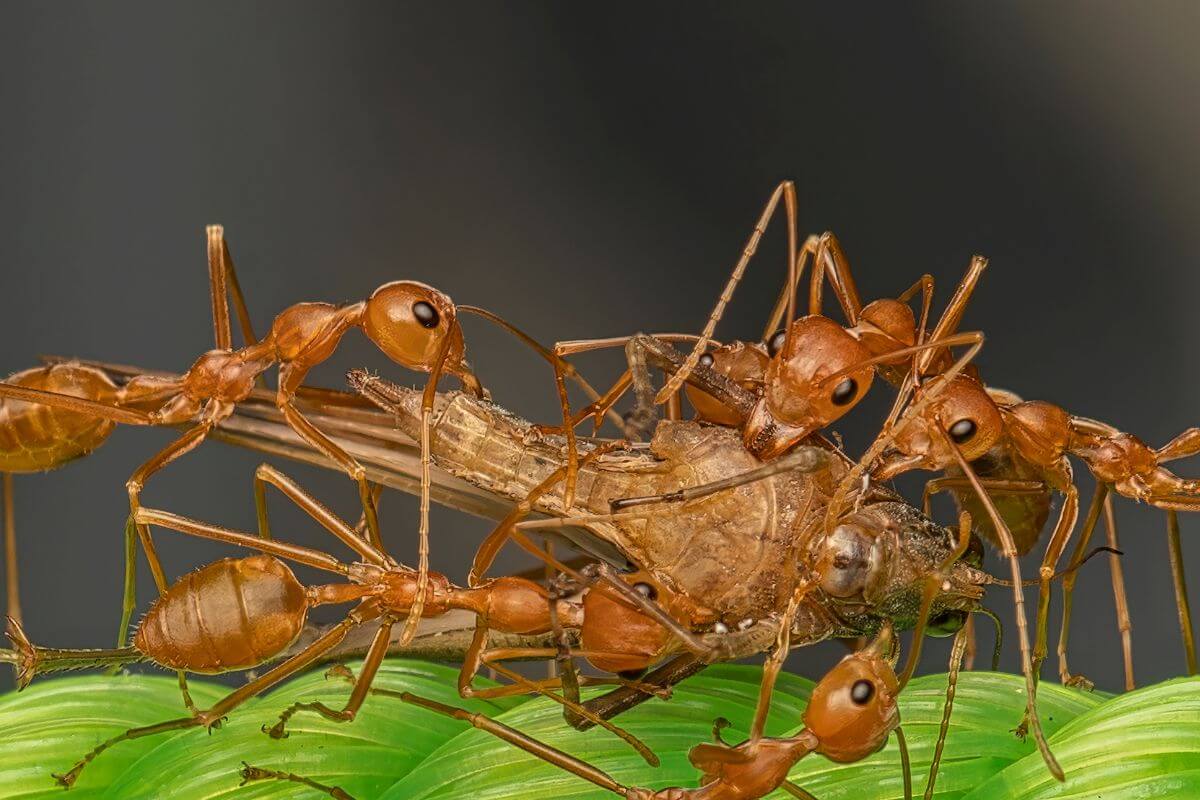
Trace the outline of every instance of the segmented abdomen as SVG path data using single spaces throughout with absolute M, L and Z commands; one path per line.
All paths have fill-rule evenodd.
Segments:
M 170 587 L 153 605 L 139 626 L 134 642 L 137 649 L 161 666 L 199 673 L 211 673 L 250 668 L 279 653 L 295 641 L 304 624 L 308 608 L 304 588 L 285 564 L 272 556 L 259 555 L 246 558 L 217 561 L 185 576 Z
M 55 468 L 89 453 L 104 442 L 114 427 L 114 423 L 91 415 L 0 397 L 0 472 L 39 472 Z M 18 372 L 6 379 L 7 383 L 108 403 L 115 401 L 117 389 L 104 373 L 96 369 L 75 364 L 63 363 Z

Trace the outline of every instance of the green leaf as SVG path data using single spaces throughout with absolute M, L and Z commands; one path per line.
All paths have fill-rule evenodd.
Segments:
M 70 769 L 74 762 L 97 743 L 132 727 L 156 723 L 186 714 L 175 677 L 122 675 L 111 677 L 68 677 L 36 683 L 24 692 L 0 696 L 0 783 L 0 796 L 9 800 L 31 800 L 38 798 L 89 800 L 102 796 L 104 788 L 142 756 L 160 743 L 150 737 L 125 743 L 109 751 L 87 768 L 68 796 L 51 776 L 51 772 L 62 773 Z M 223 687 L 200 682 L 188 682 L 195 702 L 209 704 L 224 693 Z
M 162 741 L 115 780 L 103 796 L 107 800 L 149 800 L 163 797 L 164 787 L 169 787 L 172 800 L 206 800 L 218 798 L 290 798 L 317 793 L 281 781 L 261 781 L 239 788 L 241 762 L 297 773 L 322 783 L 340 786 L 358 798 L 376 797 L 443 742 L 460 732 L 460 725 L 453 720 L 416 713 L 405 704 L 387 697 L 369 697 L 353 723 L 336 723 L 311 712 L 299 712 L 288 724 L 289 737 L 278 741 L 261 732 L 262 725 L 273 725 L 284 708 L 297 701 L 310 702 L 318 700 L 339 711 L 349 698 L 351 686 L 347 680 L 325 678 L 321 670 L 292 681 L 271 694 L 249 702 L 231 714 L 228 722 L 210 735 L 201 729 L 188 730 Z M 455 687 L 458 670 L 447 666 L 393 659 L 383 665 L 374 683 L 375 688 L 411 691 L 446 702 L 454 702 L 483 713 L 494 714 L 519 704 L 523 697 L 492 702 L 461 701 Z
M 624 783 L 656 787 L 694 784 L 698 775 L 685 756 L 692 745 L 712 739 L 713 720 L 721 715 L 734 723 L 726 737 L 744 737 L 753 716 L 762 670 L 745 666 L 714 666 L 676 688 L 669 701 L 649 701 L 615 720 L 621 727 L 647 742 L 663 761 L 658 769 L 649 766 L 626 744 L 605 730 L 576 731 L 565 724 L 559 706 L 538 698 L 495 718 L 510 726 L 586 760 Z M 448 741 L 381 797 L 385 800 L 407 800 L 469 797 L 473 800 L 609 797 L 613 795 L 484 733 L 458 723 L 461 734 Z M 773 730 L 793 727 L 801 716 L 813 684 L 809 680 L 781 674 L 770 720 Z M 418 712 L 434 718 L 434 713 L 414 708 Z
M 1200 678 L 1183 678 L 1147 687 L 1112 699 L 1066 725 L 1049 740 L 1066 773 L 1066 783 L 1056 783 L 1035 757 L 1026 757 L 1004 769 L 966 796 L 968 800 L 988 800 L 999 797 L 1027 800 L 1046 798 L 1081 800 L 1124 800 L 1128 798 L 1200 798 Z

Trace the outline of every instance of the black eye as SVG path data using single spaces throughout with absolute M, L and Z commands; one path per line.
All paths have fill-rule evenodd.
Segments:
M 786 339 L 786 331 L 782 329 L 775 333 L 767 340 L 766 344 L 769 356 L 773 357 L 782 350 Z
M 652 601 L 657 598 L 657 592 L 654 587 L 647 583 L 643 582 L 638 582 L 633 585 L 633 589 L 639 594 L 648 600 Z
M 711 367 L 714 362 L 714 358 L 711 353 L 706 352 L 700 356 L 699 360 L 699 364 L 705 367 Z
M 961 444 L 971 439 L 976 433 L 977 427 L 974 421 L 968 418 L 963 418 L 954 423 L 949 429 L 948 433 L 954 442 Z
M 967 612 L 959 610 L 946 610 L 932 617 L 927 623 L 926 634 L 932 637 L 943 637 L 955 634 L 963 627 L 967 618 Z
M 412 312 L 415 318 L 423 327 L 431 329 L 438 326 L 440 319 L 439 314 L 432 304 L 425 301 L 416 301 L 412 307 Z
M 874 695 L 875 690 L 872 682 L 865 679 L 860 679 L 854 683 L 851 688 L 850 695 L 853 702 L 857 705 L 865 705 L 871 700 Z
M 847 404 L 853 400 L 857 390 L 857 382 L 852 378 L 847 378 L 836 386 L 831 396 L 831 400 L 835 405 L 842 406 Z

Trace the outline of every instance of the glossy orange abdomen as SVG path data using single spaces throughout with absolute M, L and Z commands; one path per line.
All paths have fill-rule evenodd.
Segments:
M 43 471 L 55 468 L 89 453 L 104 442 L 114 428 L 114 423 L 91 415 L 0 397 L 0 472 L 22 473 Z M 84 398 L 104 403 L 113 403 L 117 397 L 117 387 L 99 370 L 77 364 L 64 363 L 26 370 L 10 376 L 5 382 L 37 389 Z
M 272 556 L 259 555 L 252 557 L 217 561 L 183 577 L 155 602 L 139 626 L 134 641 L 134 646 L 153 661 L 165 667 L 200 673 L 211 673 L 250 668 L 279 653 L 296 640 L 304 624 L 308 608 L 304 588 L 285 564 Z

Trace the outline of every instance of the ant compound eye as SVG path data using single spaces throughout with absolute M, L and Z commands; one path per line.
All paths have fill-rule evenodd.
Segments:
M 714 358 L 711 353 L 706 352 L 700 356 L 699 360 L 699 364 L 705 367 L 711 367 L 714 362 Z
M 835 387 L 831 396 L 831 400 L 835 405 L 842 406 L 846 405 L 853 400 L 858 388 L 856 381 L 852 378 L 846 378 Z
M 948 432 L 952 440 L 956 443 L 961 444 L 971 439 L 975 434 L 977 430 L 976 422 L 969 418 L 963 418 L 954 423 L 949 429 Z
M 412 307 L 412 312 L 414 317 L 422 327 L 429 329 L 436 328 L 440 321 L 440 316 L 434 306 L 426 301 L 422 300 L 414 303 Z
M 774 357 L 782 350 L 786 340 L 786 329 L 780 329 L 771 336 L 766 342 L 767 351 L 770 357 Z
M 648 600 L 653 601 L 657 598 L 657 592 L 653 586 L 644 582 L 638 582 L 633 585 L 633 590 Z
M 873 683 L 866 679 L 860 679 L 853 684 L 850 691 L 850 695 L 851 699 L 856 705 L 863 706 L 870 702 L 875 693 L 875 688 Z
M 947 610 L 930 618 L 927 624 L 926 634 L 932 637 L 943 637 L 955 634 L 963 627 L 967 618 L 967 612 L 960 610 Z

